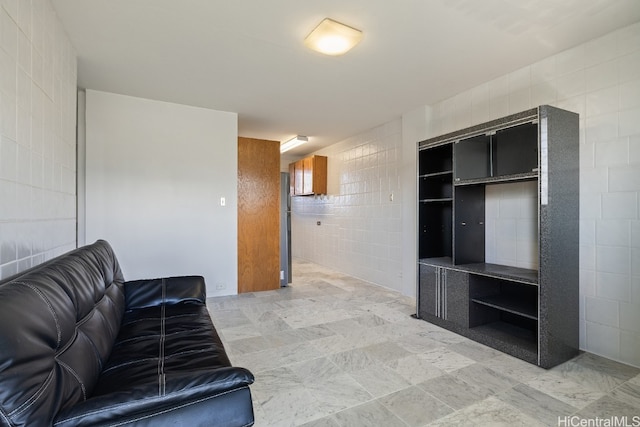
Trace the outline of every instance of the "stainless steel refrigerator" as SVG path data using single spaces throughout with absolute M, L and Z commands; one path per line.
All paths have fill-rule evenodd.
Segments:
M 280 192 L 281 196 L 280 209 L 280 283 L 281 287 L 287 286 L 292 280 L 291 262 L 292 258 L 291 251 L 291 208 L 290 185 L 290 180 L 289 173 L 281 172 Z

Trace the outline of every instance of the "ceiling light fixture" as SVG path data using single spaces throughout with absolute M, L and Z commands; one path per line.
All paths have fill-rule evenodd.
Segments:
M 299 135 L 283 143 L 281 143 L 280 148 L 280 152 L 283 153 L 299 146 L 307 142 L 308 142 L 308 138 L 305 136 L 301 136 Z
M 361 31 L 333 20 L 329 18 L 325 18 L 304 40 L 304 44 L 311 49 L 324 54 L 334 56 L 342 55 L 359 43 L 363 35 Z

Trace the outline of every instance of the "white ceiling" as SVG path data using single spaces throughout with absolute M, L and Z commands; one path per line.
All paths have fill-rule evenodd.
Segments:
M 208 0 L 51 0 L 77 52 L 80 87 L 239 113 L 239 135 L 281 141 L 298 134 L 308 136 L 311 143 L 293 152 L 300 156 L 398 117 L 404 112 L 445 99 L 469 88 L 640 20 L 640 0 Z M 362 30 L 365 35 L 361 44 L 342 57 L 329 57 L 305 49 L 301 40 L 326 16 Z

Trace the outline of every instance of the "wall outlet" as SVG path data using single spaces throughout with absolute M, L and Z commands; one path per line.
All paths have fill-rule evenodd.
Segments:
M 280 272 L 280 280 L 284 280 L 284 272 L 282 269 Z
M 226 287 L 224 283 L 217 283 L 215 287 L 216 290 L 224 290 Z

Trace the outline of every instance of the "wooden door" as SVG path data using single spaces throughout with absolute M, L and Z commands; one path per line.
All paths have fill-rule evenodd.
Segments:
M 278 289 L 280 285 L 280 221 L 279 217 L 280 207 L 280 160 L 279 141 L 273 141 L 239 137 L 238 142 L 238 293 Z

